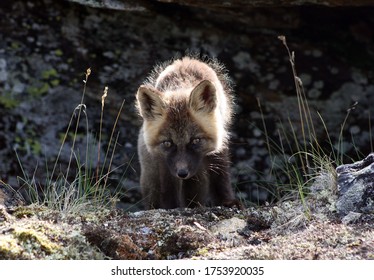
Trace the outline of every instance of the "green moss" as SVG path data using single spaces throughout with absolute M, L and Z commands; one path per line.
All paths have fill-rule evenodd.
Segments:
M 14 216 L 17 218 L 21 218 L 30 217 L 35 215 L 35 209 L 30 207 L 20 206 L 21 207 L 17 207 L 14 212 L 13 215 Z
M 0 104 L 4 106 L 4 107 L 8 109 L 12 109 L 16 107 L 20 104 L 20 100 L 19 102 L 10 92 L 6 92 L 1 95 L 0 96 Z
M 69 131 L 67 135 L 66 134 L 61 132 L 61 133 L 58 134 L 59 141 L 62 143 L 65 137 L 66 135 L 66 137 L 65 141 L 73 141 L 75 138 L 75 142 L 76 141 L 80 139 L 85 139 L 86 137 L 87 136 L 83 133 L 75 133 L 71 131 Z
M 27 91 L 29 95 L 31 95 L 33 97 L 40 97 L 46 94 L 50 88 L 49 84 L 48 83 L 44 83 L 40 86 L 32 86 L 28 87 Z
M 35 139 L 29 139 L 27 140 L 29 147 L 30 145 L 31 151 L 34 155 L 40 155 L 42 151 L 41 144 L 40 142 Z
M 46 222 L 41 221 L 37 221 L 33 219 L 25 218 L 27 219 L 14 220 L 3 227 L 6 229 L 5 234 L 0 236 L 0 259 L 40 259 L 57 252 L 61 249 L 62 243 L 55 237 L 64 232 L 56 230 Z M 36 210 L 31 207 L 28 212 L 32 212 Z M 22 210 L 26 210 L 25 206 Z
M 28 135 L 30 138 L 25 139 L 25 140 L 20 137 L 19 136 L 15 137 L 15 143 L 19 144 L 18 145 L 18 149 L 19 151 L 30 152 L 35 155 L 41 155 L 42 153 L 42 148 L 41 144 L 39 140 L 35 138 L 34 133 L 30 133 L 30 131 L 27 131 Z
M 51 79 L 49 78 L 54 78 L 58 76 L 58 73 L 56 69 L 52 68 L 53 69 L 49 69 L 42 72 L 42 74 L 41 74 L 43 79 L 46 80 Z
M 207 255 L 209 251 L 206 247 L 204 247 L 202 248 L 197 251 L 197 255 L 202 256 Z
M 115 56 L 116 54 L 117 58 L 121 58 L 120 57 L 122 53 L 122 50 L 120 49 L 116 49 L 115 52 Z
M 35 229 L 29 228 L 16 228 L 14 232 L 15 237 L 17 237 L 20 242 L 24 243 L 25 246 L 27 244 L 29 248 L 34 249 L 40 249 L 47 254 L 49 254 L 53 253 L 60 248 L 60 246 L 49 239 L 43 232 L 34 230 Z
M 55 55 L 61 57 L 63 55 L 63 51 L 60 49 L 56 49 L 55 51 Z
M 18 244 L 16 239 L 13 238 L 13 236 L 5 235 L 1 235 L 0 238 L 0 259 L 17 259 L 21 257 L 18 257 L 22 254 L 23 250 L 23 248 Z
M 59 85 L 60 84 L 60 80 L 58 79 L 54 79 L 50 81 L 51 86 L 53 86 L 54 87 Z
M 58 86 L 60 84 L 60 80 L 58 78 L 58 73 L 56 69 L 52 68 L 51 69 L 45 70 L 41 73 L 41 80 L 37 81 L 35 81 L 32 85 L 27 88 L 27 92 L 30 96 L 35 98 L 40 97 L 46 94 L 50 89 L 52 87 Z
M 15 50 L 20 48 L 20 43 L 15 41 L 14 40 L 11 44 L 11 48 Z
M 104 259 L 105 255 L 99 251 L 96 247 L 88 243 L 81 231 L 81 226 L 71 222 L 68 224 L 59 219 L 58 212 L 52 211 L 44 207 L 33 205 L 17 208 L 13 214 L 21 215 L 23 213 L 33 213 L 27 217 L 22 215 L 22 219 L 13 219 L 10 221 L 5 221 L 2 225 L 2 230 L 3 234 L 0 234 L 0 259 L 95 259 Z

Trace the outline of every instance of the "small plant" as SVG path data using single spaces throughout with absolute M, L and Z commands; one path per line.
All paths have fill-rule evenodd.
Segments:
M 35 174 L 31 177 L 22 169 L 22 164 L 18 158 L 23 173 L 23 177 L 19 177 L 19 182 L 26 190 L 28 194 L 28 200 L 32 203 L 40 204 L 59 211 L 63 216 L 85 210 L 91 207 L 96 210 L 115 203 L 118 198 L 119 194 L 118 190 L 111 192 L 108 187 L 108 180 L 109 176 L 113 171 L 112 164 L 119 134 L 116 130 L 117 124 L 124 105 L 124 100 L 122 103 L 113 126 L 106 153 L 102 163 L 101 154 L 102 128 L 105 99 L 108 94 L 108 87 L 105 87 L 101 102 L 101 111 L 99 135 L 96 154 L 96 165 L 92 159 L 92 154 L 96 152 L 91 150 L 94 142 L 90 137 L 86 107 L 84 103 L 88 80 L 92 70 L 88 68 L 85 75 L 83 91 L 80 104 L 75 109 L 71 116 L 68 126 L 62 138 L 62 142 L 51 172 L 47 167 L 47 180 L 44 187 L 39 186 L 35 178 Z M 78 130 L 81 122 L 84 123 L 86 131 L 86 144 L 85 157 L 83 161 L 80 157 L 75 147 L 77 142 Z M 71 145 L 69 158 L 66 170 L 62 172 L 58 170 L 60 163 L 60 159 L 63 149 L 70 137 L 71 139 Z M 94 164 L 97 166 L 93 169 Z

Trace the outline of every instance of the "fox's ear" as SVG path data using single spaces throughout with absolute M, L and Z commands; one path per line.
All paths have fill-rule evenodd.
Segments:
M 216 89 L 213 83 L 207 80 L 204 80 L 201 82 L 192 90 L 189 101 L 189 104 L 192 109 L 196 111 L 200 111 L 209 113 L 213 111 L 216 107 L 217 106 L 217 102 Z
M 153 88 L 148 86 L 143 85 L 139 87 L 136 97 L 137 99 L 137 104 L 140 115 L 145 119 L 149 120 L 153 120 L 157 118 L 158 117 L 162 116 L 163 112 L 163 106 L 164 108 L 163 102 L 161 98 L 162 93 L 159 91 Z

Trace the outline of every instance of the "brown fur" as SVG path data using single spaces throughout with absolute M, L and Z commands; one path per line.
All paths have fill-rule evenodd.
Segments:
M 237 204 L 230 184 L 228 146 L 228 128 L 231 122 L 232 114 L 232 101 L 230 83 L 221 65 L 214 61 L 205 62 L 189 57 L 184 57 L 167 65 L 156 68 L 145 84 L 139 87 L 137 94 L 137 105 L 139 112 L 143 119 L 143 125 L 139 133 L 138 150 L 141 167 L 141 175 L 140 182 L 145 203 L 147 208 L 165 208 L 188 207 L 208 205 L 230 205 Z

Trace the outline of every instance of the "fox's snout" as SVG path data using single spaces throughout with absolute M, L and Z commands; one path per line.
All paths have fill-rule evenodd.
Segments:
M 188 169 L 181 169 L 177 171 L 177 175 L 180 179 L 184 179 L 188 178 L 189 173 Z
M 183 161 L 178 161 L 180 162 L 176 162 L 175 167 L 175 176 L 181 179 L 187 179 L 191 177 L 191 172 L 190 168 L 189 168 L 187 163 Z

